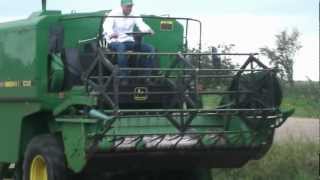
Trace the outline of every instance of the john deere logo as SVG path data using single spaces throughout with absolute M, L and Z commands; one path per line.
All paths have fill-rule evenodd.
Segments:
M 148 94 L 147 96 L 148 89 L 145 87 L 136 87 L 134 90 L 134 100 L 139 101 L 144 101 L 148 99 Z

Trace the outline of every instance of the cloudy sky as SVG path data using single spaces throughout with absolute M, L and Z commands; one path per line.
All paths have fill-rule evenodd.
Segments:
M 200 19 L 203 23 L 203 41 L 204 47 L 209 46 L 213 46 L 224 43 L 229 44 L 231 43 L 236 44 L 236 51 L 243 52 L 257 52 L 260 47 L 268 46 L 273 48 L 274 44 L 274 35 L 284 30 L 290 31 L 296 27 L 301 33 L 300 41 L 303 47 L 296 56 L 295 71 L 295 80 L 303 80 L 310 78 L 317 81 L 319 77 L 319 38 L 318 11 L 319 1 L 315 0 L 243 0 L 239 1 L 231 0 L 222 0 L 218 1 L 214 0 L 162 0 L 158 1 L 142 0 L 135 0 L 135 8 L 144 14 L 148 14 L 163 15 L 168 14 L 171 16 L 190 17 Z M 119 5 L 119 0 L 48 0 L 48 9 L 59 9 L 66 13 L 73 11 L 82 12 L 110 9 Z M 14 19 L 24 18 L 34 11 L 38 11 L 41 7 L 41 0 L 28 0 L 24 1 L 18 0 L 0 0 L 0 21 L 6 21 Z

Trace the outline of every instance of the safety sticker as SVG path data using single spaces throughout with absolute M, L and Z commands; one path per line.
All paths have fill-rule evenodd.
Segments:
M 173 21 L 169 20 L 162 20 L 160 23 L 160 30 L 163 31 L 173 31 L 173 23 L 174 25 Z

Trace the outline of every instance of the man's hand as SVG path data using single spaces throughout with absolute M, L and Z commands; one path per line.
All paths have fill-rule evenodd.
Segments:
M 155 33 L 151 28 L 148 32 L 149 33 L 152 35 L 156 34 Z
M 151 35 L 154 35 L 155 33 L 151 28 L 150 30 L 144 31 L 141 32 L 146 33 L 147 33 Z
M 110 35 L 110 39 L 117 39 L 119 35 L 118 33 L 113 33 Z

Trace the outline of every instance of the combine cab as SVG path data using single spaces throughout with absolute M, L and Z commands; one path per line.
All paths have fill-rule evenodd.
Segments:
M 58 11 L 44 11 L 33 14 L 25 20 L 0 24 L 0 112 L 2 116 L 0 123 L 0 141 L 3 146 L 0 150 L 0 179 L 7 177 L 28 180 L 52 180 L 79 179 L 93 176 L 111 179 L 170 179 L 211 180 L 210 168 L 239 168 L 249 161 L 261 158 L 269 149 L 272 144 L 275 129 L 283 123 L 292 112 L 283 112 L 279 109 L 282 97 L 280 85 L 276 77 L 277 71 L 266 66 L 256 58 L 256 54 L 233 54 L 191 53 L 187 51 L 188 25 L 190 21 L 201 22 L 186 18 L 171 18 L 146 15 L 145 20 L 156 32 L 154 36 L 144 37 L 144 41 L 154 45 L 157 49 L 156 53 L 125 52 L 131 62 L 129 68 L 119 68 L 116 62 L 117 53 L 113 52 L 107 47 L 103 37 L 102 24 L 105 18 L 118 18 L 107 16 L 108 11 L 83 14 L 62 14 Z M 238 69 L 209 68 L 202 63 L 205 56 L 218 56 L 243 57 L 244 64 Z M 157 64 L 155 68 L 145 68 L 137 65 L 139 60 L 148 56 L 155 56 Z M 136 42 L 143 41 L 142 34 L 132 34 L 137 38 Z M 120 76 L 120 71 L 128 71 L 129 76 Z M 123 84 L 123 79 L 129 83 Z

